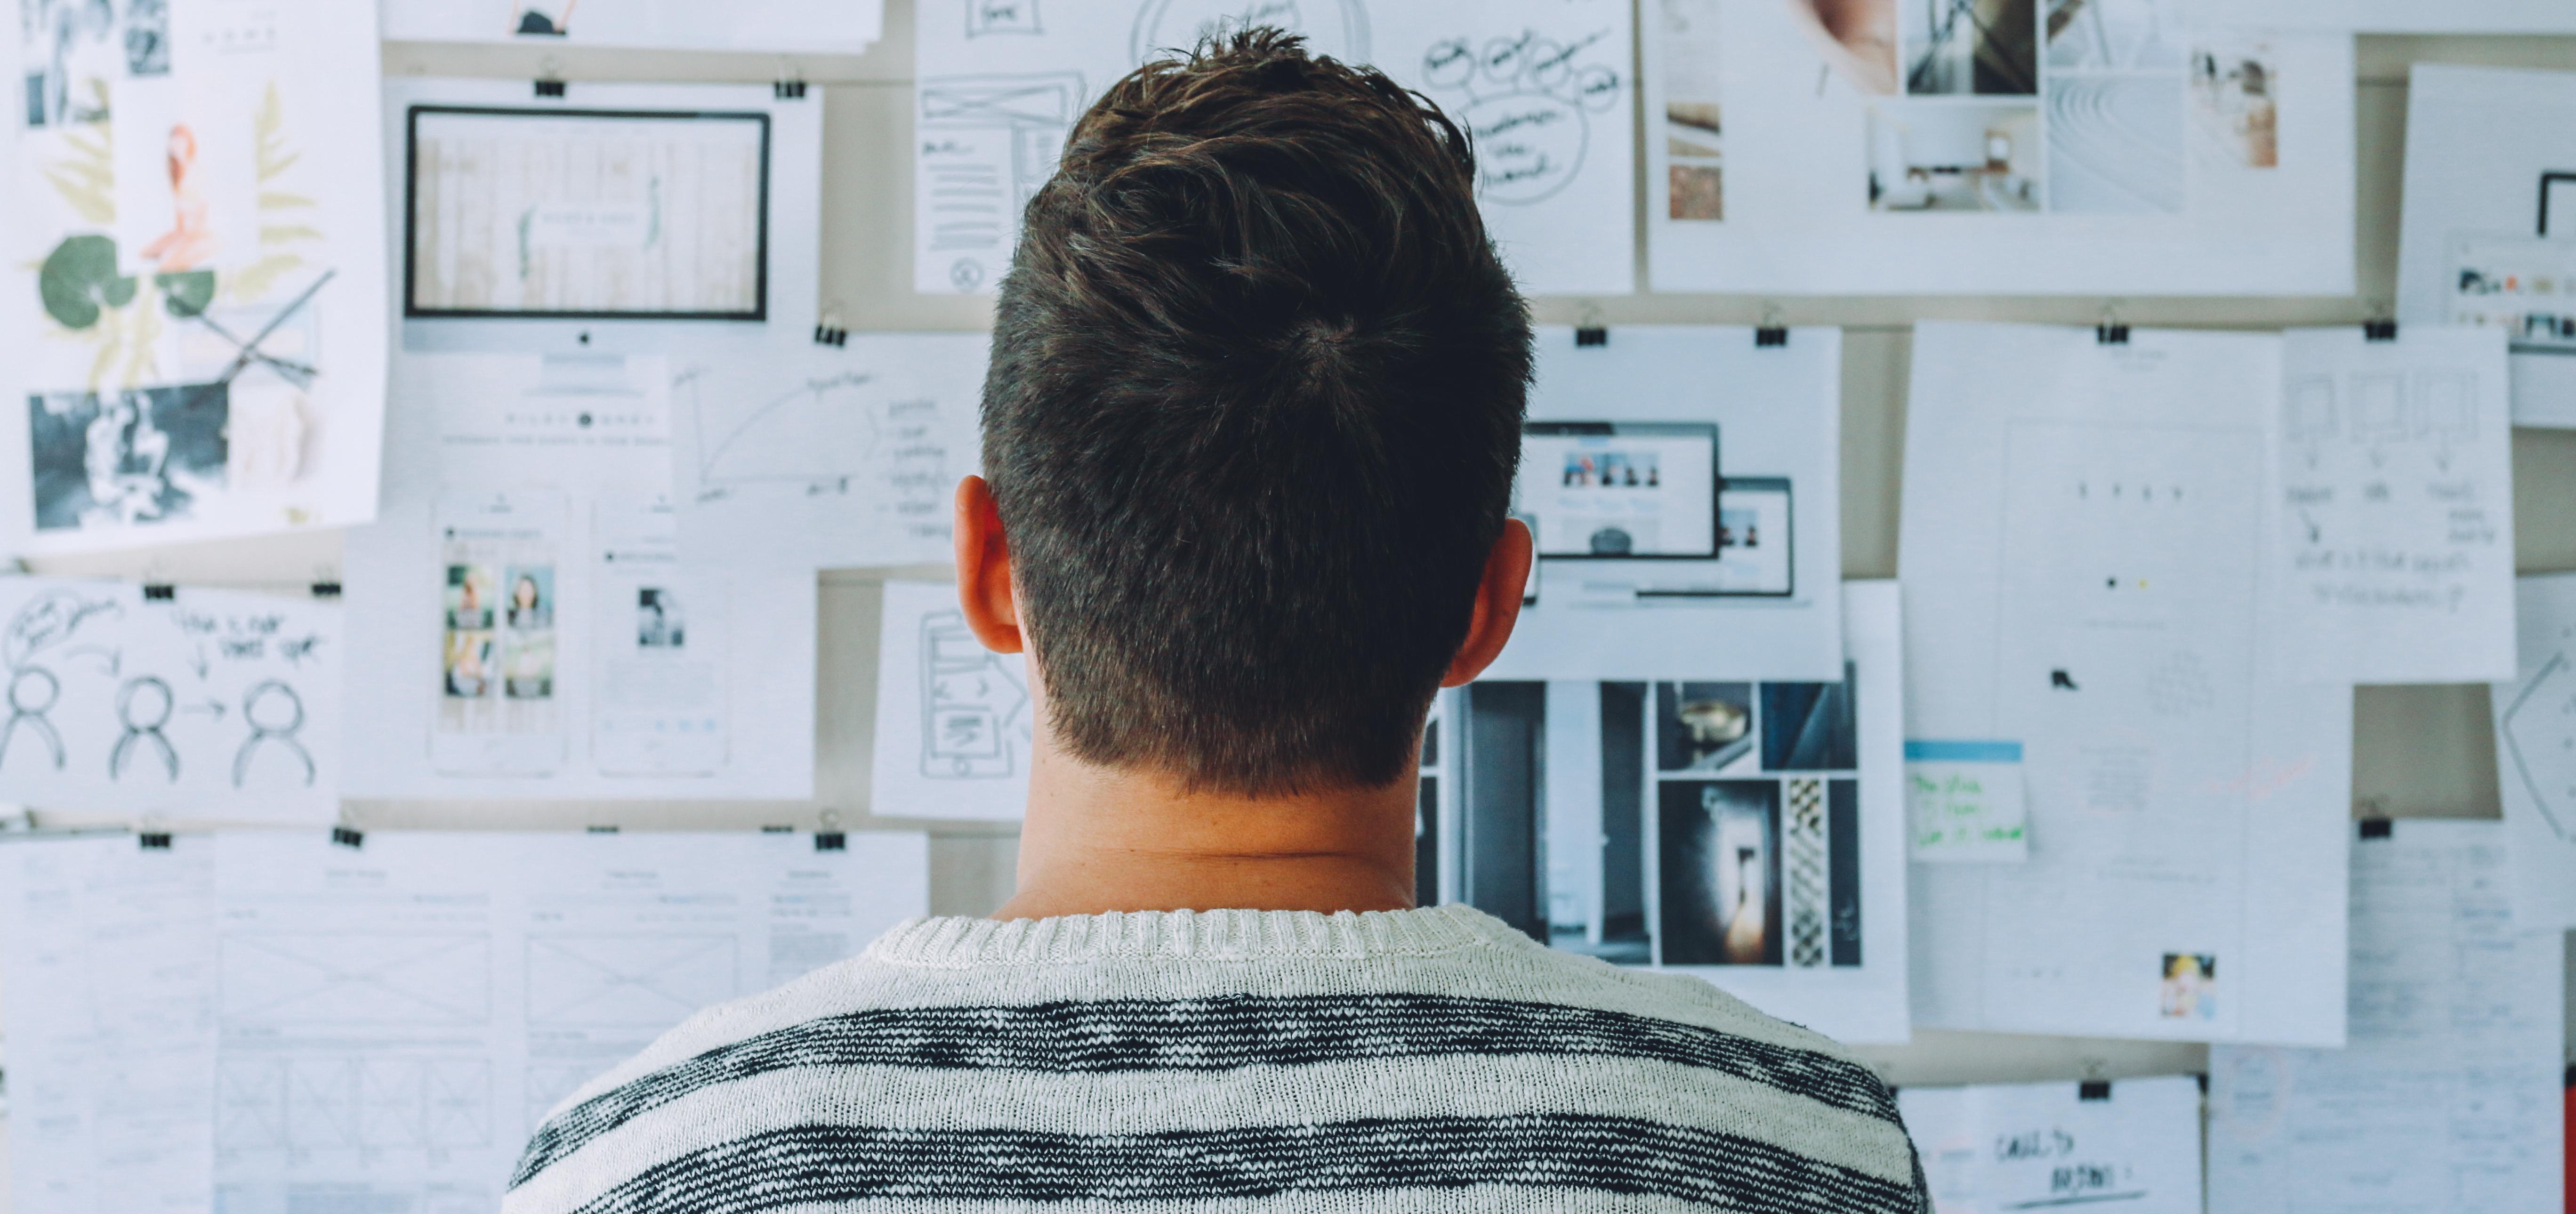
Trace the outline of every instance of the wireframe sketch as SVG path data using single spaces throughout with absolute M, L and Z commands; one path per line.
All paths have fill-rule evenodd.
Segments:
M 480 1057 L 421 1057 L 297 1054 L 282 1056 L 227 1056 L 217 1064 L 215 1146 L 226 1151 L 418 1150 L 475 1148 L 492 1144 L 490 1059 Z
M 1419 75 L 1424 85 L 1472 135 L 1477 151 L 1481 200 L 1491 204 L 1526 205 L 1553 197 L 1571 183 L 1585 162 L 1596 117 L 1625 105 L 1627 83 L 1621 70 L 1629 49 L 1604 28 L 1561 43 L 1533 29 L 1477 43 L 1465 37 L 1439 42 L 1426 52 Z
M 1132 62 L 1144 63 L 1172 50 L 1186 50 L 1202 40 L 1257 26 L 1269 26 L 1306 37 L 1310 51 L 1348 62 L 1367 62 L 1371 52 L 1368 12 L 1361 0 L 1145 0 L 1139 10 L 1129 46 Z
M 921 624 L 920 647 L 923 708 L 921 774 L 932 779 L 990 779 L 1015 775 L 1031 729 L 1026 688 L 968 629 L 959 613 L 952 611 L 925 616 Z
M 1090 100 L 1084 76 L 1077 71 L 1026 75 L 953 77 L 923 80 L 917 88 L 918 194 L 927 255 L 945 260 L 951 289 L 972 294 L 999 280 L 1028 202 L 1051 175 L 1073 122 Z
M 2576 669 L 2564 651 L 2552 655 L 2542 667 L 2525 681 L 2501 716 L 2499 733 L 2510 770 L 2506 776 L 2523 784 L 2542 821 L 2560 840 L 2576 844 Z
M 177 781 L 180 767 L 178 755 L 163 731 L 178 706 L 169 684 L 156 676 L 144 675 L 128 680 L 118 692 L 117 711 L 123 732 L 109 755 L 108 771 L 112 779 L 124 779 L 130 760 L 138 756 L 156 762 L 168 783 Z
M 656 1032 L 700 1011 L 737 993 L 738 946 L 734 935 L 651 934 L 533 935 L 527 942 L 527 1021 L 532 1027 L 609 1026 Z
M 472 933 L 383 934 L 314 932 L 291 934 L 230 934 L 221 943 L 222 1015 L 228 1023 L 286 1026 L 473 1026 L 490 1020 L 491 942 L 487 935 Z

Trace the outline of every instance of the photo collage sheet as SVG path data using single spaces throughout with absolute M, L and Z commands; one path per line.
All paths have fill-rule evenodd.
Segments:
M 915 291 L 928 295 L 994 292 L 1017 241 L 1019 216 L 1048 177 L 1076 118 L 1113 83 L 1135 69 L 1257 20 L 1303 37 L 1310 52 L 1376 67 L 1440 104 L 1475 140 L 1479 196 L 1493 238 L 1524 290 L 1538 294 L 1626 294 L 1636 288 L 1633 264 L 1634 7 L 1630 0 L 1488 0 L 1472 5 L 1426 4 L 1411 0 L 1312 0 L 1283 4 L 1246 4 L 1238 0 L 921 0 L 915 20 Z
M 382 296 L 385 219 L 368 175 L 334 170 L 379 162 L 383 150 L 371 115 L 337 101 L 377 89 L 377 26 L 372 4 L 319 6 L 309 13 L 214 0 L 26 0 L 10 48 L 23 70 L 0 114 L 14 134 L 0 205 L 0 330 L 10 334 L 0 376 L 11 420 L 0 428 L 0 463 L 26 491 L 0 497 L 0 532 L 17 554 L 41 556 L 362 523 L 375 511 L 387 338 Z
M 1644 47 L 1651 131 L 1647 164 L 1650 278 L 1656 290 L 1900 294 L 2014 293 L 2344 294 L 2352 290 L 2352 42 L 2348 35 L 2250 31 L 2189 21 L 2183 0 L 1648 0 Z

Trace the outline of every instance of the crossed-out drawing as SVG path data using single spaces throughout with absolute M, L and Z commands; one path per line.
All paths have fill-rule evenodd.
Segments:
M 110 753 L 108 770 L 111 779 L 121 780 L 133 751 L 146 745 L 161 759 L 169 782 L 177 781 L 180 765 L 176 751 L 163 731 L 176 708 L 176 698 L 167 682 L 157 676 L 145 675 L 128 679 L 120 689 L 116 707 L 123 731 Z
M 252 759 L 263 743 L 273 742 L 289 750 L 303 765 L 305 785 L 310 786 L 316 778 L 316 764 L 296 735 L 305 722 L 305 711 L 297 692 L 287 683 L 274 679 L 261 682 L 244 694 L 243 717 L 252 730 L 237 752 L 231 780 L 237 789 L 244 784 Z

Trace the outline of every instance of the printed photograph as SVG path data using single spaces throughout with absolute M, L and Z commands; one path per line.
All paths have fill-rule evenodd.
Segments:
M 2214 954 L 2164 954 L 2159 1001 L 2159 1016 L 2164 1019 L 2213 1020 L 2217 1013 L 2216 966 Z
M 1871 210 L 1885 212 L 2033 212 L 2041 208 L 2038 107 L 2033 103 L 1988 105 L 1917 101 L 1889 101 L 1872 104 L 1867 117 L 1869 162 L 1868 199 Z
M 1722 50 L 1717 0 L 1668 0 L 1663 6 L 1664 129 L 1669 177 L 1668 216 L 1674 220 L 1713 221 L 1724 219 L 1722 136 Z
M 2269 47 L 2259 42 L 2202 49 L 2194 55 L 2190 72 L 2192 135 L 2198 161 L 2204 166 L 2230 170 L 2277 169 L 2279 162 L 2276 98 L 2279 86 L 2277 63 Z
M 514 630 L 502 633 L 504 690 L 506 698 L 516 701 L 550 700 L 553 694 L 556 653 L 555 634 L 550 630 Z
M 554 613 L 554 568 L 550 564 L 540 565 L 513 565 L 506 568 L 505 581 L 509 588 L 505 619 L 508 626 L 516 631 L 552 628 Z
M 139 77 L 168 75 L 171 69 L 170 48 L 170 18 L 168 0 L 126 0 L 122 33 L 128 74 Z
M 2180 73 L 2162 74 L 2060 74 L 2052 77 L 2047 92 L 2047 202 L 2051 213 L 2106 214 L 2179 213 L 2186 196 L 2184 86 Z
M 488 631 L 449 630 L 445 638 L 443 667 L 444 671 L 444 697 L 457 700 L 475 700 L 490 697 L 493 689 L 493 634 Z
M 32 478 L 36 524 L 39 531 L 139 525 L 188 518 L 198 497 L 222 491 L 226 482 L 228 386 L 217 383 L 91 393 L 79 392 L 30 396 Z
M 1856 90 L 1868 95 L 1890 95 L 1898 92 L 1898 0 L 1788 0 L 1792 19 L 1826 61 L 1828 69 Z
M 1668 965 L 1782 965 L 1785 933 L 1781 921 L 1780 858 L 1780 783 L 1773 780 L 1670 780 L 1659 785 L 1660 961 Z
M 1751 751 L 1754 721 L 1752 685 L 1743 683 L 1659 683 L 1655 685 L 1657 771 L 1720 771 Z
M 2505 329 L 2510 348 L 2517 353 L 2576 353 L 2576 240 L 2514 236 L 2461 236 L 2453 236 L 2448 249 L 2450 293 L 2446 319 L 2451 323 Z
M 570 18 L 579 0 L 523 0 L 517 6 L 510 32 L 519 36 L 560 37 L 568 35 Z
M 1662 484 L 1657 452 L 1649 449 L 1634 451 L 1601 451 L 1579 450 L 1567 452 L 1562 469 L 1561 486 L 1573 488 L 1658 488 Z
M 109 114 L 108 83 L 129 67 L 112 0 L 20 0 L 20 22 L 26 125 L 33 129 L 104 121 Z M 166 39 L 166 19 L 161 27 Z
M 1834 684 L 1798 683 L 1767 683 L 1760 686 L 1762 730 L 1762 768 L 1767 771 L 1851 771 L 1859 769 L 1855 714 L 1856 674 L 1847 663 L 1845 682 Z
M 498 571 L 487 565 L 467 563 L 451 563 L 446 568 L 445 605 L 447 628 L 458 631 L 480 631 L 494 627 L 495 603 L 499 581 Z
M 2046 11 L 2045 28 L 2048 62 L 2052 69 L 2071 72 L 2152 71 L 2178 75 L 2185 63 L 2186 46 L 2182 40 L 2182 0 L 2044 0 Z
M 1980 95 L 2035 95 L 2039 90 L 2035 0 L 1899 0 L 1897 15 L 1903 72 L 1903 92 L 1909 96 Z
M 637 614 L 637 646 L 649 649 L 680 649 L 685 647 L 685 619 L 676 593 L 666 588 L 640 587 L 638 591 Z

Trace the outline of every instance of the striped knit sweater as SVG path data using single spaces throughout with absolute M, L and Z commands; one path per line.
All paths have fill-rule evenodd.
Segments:
M 772 992 L 704 1012 L 559 1106 L 534 1136 L 514 1177 L 503 1214 L 686 1214 L 764 1210 L 1192 1212 L 1303 1211 L 1727 1211 L 1918 1214 L 1929 1209 L 1918 1166 L 1887 1089 L 1828 1039 L 1769 1018 L 1694 978 L 1629 971 L 1547 949 L 1477 910 L 1452 906 L 1370 914 L 1242 911 L 1138 913 L 1011 922 L 930 917 L 896 927 L 859 956 Z

